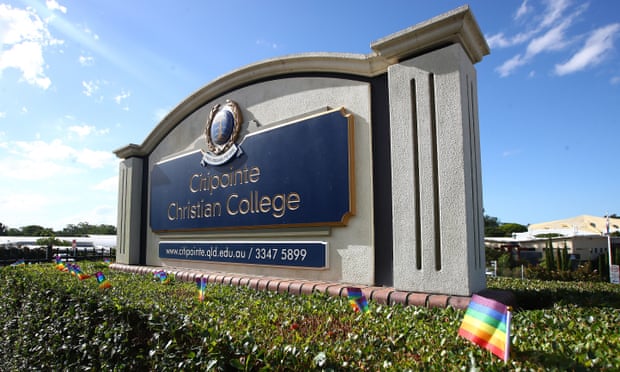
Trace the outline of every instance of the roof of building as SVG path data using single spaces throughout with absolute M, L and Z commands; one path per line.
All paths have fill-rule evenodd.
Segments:
M 607 233 L 607 221 L 609 221 L 609 231 L 611 232 L 620 231 L 620 218 L 609 218 L 587 215 L 582 215 L 565 219 L 528 225 L 528 232 L 535 233 L 556 232 L 552 230 L 572 231 L 574 235 L 581 235 L 596 234 L 601 235 Z

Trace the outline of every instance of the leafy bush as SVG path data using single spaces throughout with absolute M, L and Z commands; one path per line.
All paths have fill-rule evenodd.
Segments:
M 81 280 L 48 264 L 0 268 L 0 328 L 3 341 L 0 345 L 0 370 L 215 370 L 357 370 L 466 370 L 474 366 L 484 371 L 523 370 L 617 370 L 620 366 L 620 287 L 605 283 L 570 283 L 490 279 L 489 288 L 512 289 L 519 300 L 531 305 L 514 314 L 513 331 L 513 358 L 506 364 L 486 351 L 457 336 L 464 312 L 460 310 L 416 307 L 382 306 L 371 302 L 369 313 L 361 314 L 351 311 L 346 299 L 319 294 L 299 296 L 221 285 L 208 285 L 205 302 L 198 301 L 195 284 L 178 281 L 165 285 L 151 276 L 111 272 L 101 263 L 81 264 L 84 272 L 103 271 L 113 285 L 110 289 L 100 290 L 94 278 Z

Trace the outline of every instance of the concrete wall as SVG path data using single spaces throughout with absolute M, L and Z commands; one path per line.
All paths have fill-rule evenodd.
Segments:
M 237 102 L 241 108 L 244 122 L 250 123 L 246 133 L 267 130 L 276 123 L 282 123 L 295 118 L 341 106 L 354 117 L 354 134 L 355 152 L 354 157 L 356 214 L 349 219 L 346 227 L 281 228 L 277 229 L 222 231 L 217 232 L 207 231 L 188 233 L 156 233 L 148 229 L 146 236 L 146 265 L 179 266 L 231 272 L 251 272 L 257 275 L 269 275 L 310 279 L 344 281 L 365 284 L 374 284 L 374 263 L 372 187 L 372 157 L 370 131 L 370 89 L 367 83 L 344 79 L 318 78 L 283 78 L 251 85 L 226 94 L 213 101 L 207 102 L 176 126 L 153 150 L 149 157 L 149 169 L 157 162 L 206 147 L 203 134 L 206 119 L 212 106 L 217 103 L 223 103 L 227 99 Z M 315 240 L 328 242 L 329 268 L 320 270 L 272 267 L 209 263 L 190 261 L 161 260 L 158 256 L 158 245 L 160 241 L 172 241 L 177 240 L 207 241 L 211 240 L 242 241 L 302 241 Z

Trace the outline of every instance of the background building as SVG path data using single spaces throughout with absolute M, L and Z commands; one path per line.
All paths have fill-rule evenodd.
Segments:
M 585 215 L 565 219 L 528 225 L 528 232 L 514 233 L 512 237 L 485 237 L 485 246 L 506 251 L 511 251 L 519 257 L 533 263 L 542 257 L 543 251 L 550 240 L 553 248 L 562 248 L 566 246 L 572 259 L 579 261 L 593 260 L 602 254 L 608 254 L 608 243 L 607 232 L 612 233 L 620 231 L 620 218 L 609 218 Z M 615 250 L 620 248 L 620 237 L 612 237 L 612 246 Z

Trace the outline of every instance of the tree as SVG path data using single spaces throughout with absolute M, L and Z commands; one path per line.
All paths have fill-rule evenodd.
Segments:
M 6 235 L 9 236 L 22 236 L 24 235 L 22 231 L 20 229 L 14 228 L 8 228 L 7 231 Z
M 503 233 L 499 227 L 500 226 L 500 222 L 498 218 L 497 217 L 493 217 L 485 214 L 483 217 L 484 219 L 484 235 L 488 237 L 499 237 L 504 236 Z
M 60 236 L 82 236 L 91 234 L 108 235 L 112 235 L 116 234 L 116 230 L 115 226 L 102 224 L 98 225 L 92 225 L 87 222 L 81 222 L 76 225 L 72 224 L 67 225 L 62 231 L 57 234 Z
M 520 232 L 527 232 L 527 226 L 516 223 L 503 223 L 496 217 L 491 216 L 484 214 L 484 222 L 485 236 L 490 237 L 510 237 L 513 233 Z
M 0 236 L 6 236 L 7 234 L 7 228 L 4 224 L 0 223 Z
M 547 242 L 546 243 L 546 247 L 544 250 L 544 264 L 547 271 L 552 271 L 556 269 L 556 267 L 553 250 L 553 246 L 551 238 L 548 238 Z
M 503 232 L 503 236 L 510 237 L 514 233 L 519 233 L 528 231 L 527 226 L 516 223 L 504 223 L 499 226 L 499 229 Z
M 37 225 L 29 225 L 21 228 L 23 235 L 28 236 L 48 236 L 53 235 L 53 230 L 49 228 L 45 228 L 41 226 Z

